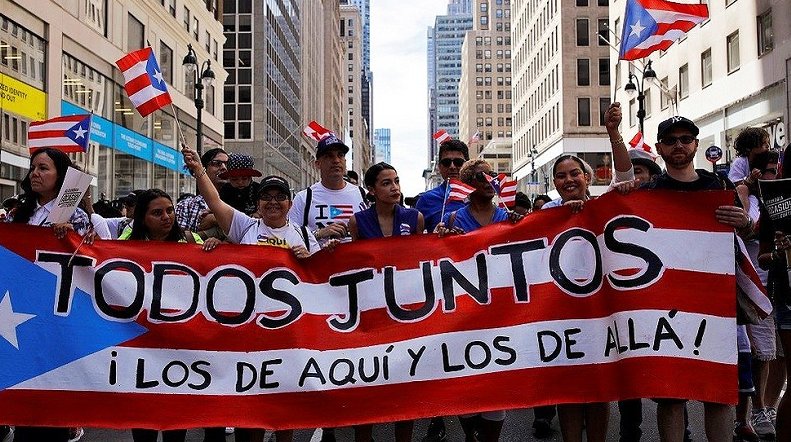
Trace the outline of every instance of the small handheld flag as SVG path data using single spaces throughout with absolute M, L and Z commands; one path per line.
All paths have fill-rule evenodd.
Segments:
M 62 116 L 43 121 L 30 122 L 28 130 L 28 146 L 31 153 L 42 148 L 54 148 L 67 153 L 82 152 L 87 152 L 91 126 L 91 114 L 78 115 Z
M 167 87 L 152 48 L 147 47 L 132 52 L 118 60 L 116 64 L 122 72 L 125 81 L 124 88 L 130 100 L 143 118 L 154 111 L 172 103 Z
M 311 121 L 303 130 L 303 134 L 308 137 L 316 141 L 320 141 L 327 136 L 331 134 L 329 130 L 323 127 L 315 121 Z
M 500 192 L 499 194 L 500 202 L 509 208 L 516 204 L 515 203 L 517 188 L 517 184 L 518 184 L 516 180 L 505 180 L 501 182 Z
M 475 188 L 456 179 L 450 179 L 449 184 L 448 201 L 464 201 L 471 193 L 475 191 Z
M 440 144 L 447 140 L 451 139 L 452 138 L 444 129 L 440 129 L 440 130 L 433 134 L 433 138 Z
M 665 50 L 695 26 L 708 18 L 709 14 L 707 4 L 687 4 L 675 3 L 663 0 L 627 0 L 619 55 L 619 59 L 626 60 L 633 60 L 645 57 L 657 50 Z
M 481 135 L 480 131 L 476 131 L 475 133 L 470 139 L 468 144 L 476 143 L 480 141 L 480 135 Z

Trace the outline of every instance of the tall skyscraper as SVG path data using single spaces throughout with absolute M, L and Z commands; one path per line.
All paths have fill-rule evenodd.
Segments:
M 300 136 L 302 128 L 301 115 L 301 80 L 300 13 L 298 0 L 284 0 L 280 2 L 251 2 L 247 0 L 224 0 L 223 5 L 226 42 L 224 48 L 224 65 L 229 72 L 224 91 L 225 99 L 225 137 L 227 151 L 250 154 L 256 160 L 256 167 L 265 175 L 279 175 L 289 180 L 294 188 L 302 188 L 308 184 L 302 171 L 305 167 Z
M 382 162 L 391 163 L 391 129 L 387 128 L 374 129 L 375 163 Z
M 473 30 L 467 31 L 462 50 L 462 73 L 459 88 L 459 138 L 469 144 L 471 157 L 477 157 L 491 140 L 497 139 L 499 145 L 510 144 L 512 135 L 512 100 L 511 25 L 510 2 L 495 2 L 480 0 L 480 7 L 475 8 Z M 507 170 L 497 170 L 510 173 L 510 164 L 505 162 Z M 497 160 L 498 165 L 503 163 Z
M 351 153 L 351 159 L 347 165 L 349 170 L 353 170 L 362 175 L 370 165 L 373 158 L 371 150 L 371 136 L 367 120 L 362 115 L 362 85 L 364 77 L 362 73 L 362 29 L 359 9 L 355 6 L 341 3 L 340 10 L 339 34 L 345 51 L 342 68 L 347 75 L 346 87 L 345 114 L 348 119 L 348 130 Z
M 514 173 L 520 181 L 541 182 L 540 192 L 552 191 L 551 166 L 558 156 L 569 153 L 577 155 L 591 164 L 595 171 L 591 193 L 598 194 L 603 192 L 611 179 L 612 162 L 609 143 L 603 123 L 603 116 L 610 103 L 609 46 L 598 38 L 598 34 L 607 32 L 608 10 L 607 2 L 594 0 L 542 0 L 527 2 L 514 2 L 515 9 L 512 14 L 513 43 L 513 153 Z
M 434 126 L 435 130 L 443 129 L 456 139 L 458 135 L 458 86 L 461 75 L 461 49 L 466 31 L 472 29 L 473 16 L 468 13 L 451 14 L 451 11 L 464 10 L 464 4 L 469 11 L 469 1 L 453 0 L 448 7 L 449 14 L 436 17 L 433 29 L 429 28 L 432 35 L 429 40 L 433 46 L 433 60 L 429 62 L 429 72 L 433 72 L 433 81 L 429 78 L 429 88 L 430 100 L 432 90 L 435 99 L 434 106 L 430 108 L 429 127 Z M 433 139 L 429 139 L 429 154 L 430 162 L 435 159 L 437 146 Z M 434 165 L 429 163 L 429 169 L 433 170 Z
M 362 57 L 361 102 L 361 110 L 363 118 L 366 120 L 369 128 L 373 128 L 373 74 L 371 70 L 370 59 L 370 0 L 341 0 L 341 4 L 349 4 L 357 7 L 360 12 L 362 31 L 361 39 L 362 41 Z M 369 140 L 372 140 L 370 131 L 368 132 Z

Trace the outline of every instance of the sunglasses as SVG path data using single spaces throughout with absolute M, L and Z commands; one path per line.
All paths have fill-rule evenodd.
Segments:
M 209 163 L 210 166 L 215 167 L 220 167 L 224 165 L 228 166 L 227 165 L 228 161 L 216 160 L 211 160 Z
M 762 171 L 763 174 L 765 174 L 767 173 L 776 175 L 778 172 L 777 173 L 777 168 L 767 168 Z
M 444 167 L 450 167 L 452 163 L 455 167 L 462 167 L 465 162 L 466 161 L 462 158 L 445 158 L 439 161 L 439 163 Z
M 485 172 L 481 171 L 476 173 L 475 177 L 477 181 L 484 183 L 490 181 L 486 179 L 486 175 L 493 178 L 497 177 L 497 173 L 493 171 Z
M 267 202 L 274 200 L 273 199 L 279 202 L 282 202 L 288 199 L 288 195 L 287 195 L 283 193 L 279 193 L 275 195 L 274 195 L 266 193 L 260 195 L 259 199 L 260 199 Z
M 672 146 L 676 145 L 679 140 L 683 144 L 691 144 L 696 138 L 693 136 L 689 136 L 685 135 L 680 137 L 668 136 L 664 137 L 659 141 L 663 144 L 667 146 Z

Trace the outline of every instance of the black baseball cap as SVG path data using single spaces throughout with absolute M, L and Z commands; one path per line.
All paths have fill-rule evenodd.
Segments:
M 291 199 L 291 192 L 290 187 L 288 183 L 284 178 L 277 176 L 271 175 L 263 178 L 260 184 L 259 193 L 258 191 L 259 196 L 264 192 L 269 189 L 275 188 L 282 191 L 284 193 Z
M 336 148 L 345 154 L 349 152 L 350 148 L 343 143 L 334 133 L 330 132 L 330 133 L 319 141 L 317 145 L 316 154 L 316 159 L 328 152 L 331 148 Z
M 689 130 L 696 138 L 700 131 L 693 121 L 681 116 L 674 116 L 660 123 L 658 127 L 657 139 L 660 139 L 668 133 L 672 129 L 678 127 Z

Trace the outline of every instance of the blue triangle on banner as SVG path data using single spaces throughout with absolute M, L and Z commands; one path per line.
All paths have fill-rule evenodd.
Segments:
M 128 341 L 145 333 L 147 329 L 134 322 L 115 322 L 104 319 L 94 309 L 91 296 L 79 289 L 75 289 L 69 316 L 58 316 L 54 314 L 56 300 L 57 276 L 5 248 L 0 247 L 0 304 L 0 391 L 106 348 Z

